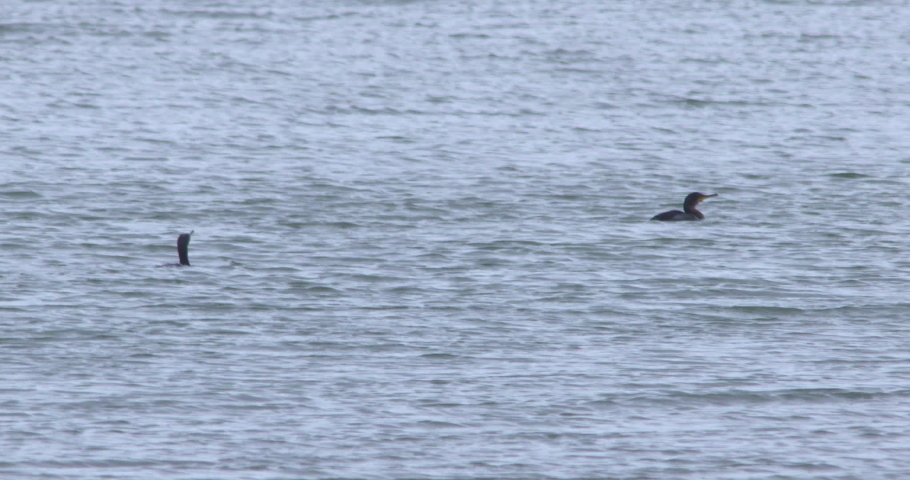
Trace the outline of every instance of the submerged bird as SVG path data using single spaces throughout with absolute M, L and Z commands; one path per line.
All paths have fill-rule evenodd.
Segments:
M 707 195 L 697 192 L 692 192 L 684 199 L 684 211 L 674 210 L 661 213 L 651 218 L 651 220 L 668 221 L 676 221 L 699 220 L 704 219 L 704 215 L 697 209 L 697 205 L 702 201 L 708 198 L 717 196 L 718 194 Z
M 177 241 L 177 247 L 179 259 L 179 263 L 171 264 L 165 264 L 160 266 L 174 267 L 190 266 L 190 263 L 188 259 L 188 246 L 190 242 L 191 236 L 194 232 L 194 230 L 189 233 L 179 234 Z

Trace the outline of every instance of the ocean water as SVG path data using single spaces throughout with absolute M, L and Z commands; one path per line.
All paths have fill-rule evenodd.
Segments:
M 904 1 L 471 1 L 7 0 L 0 7 L 0 473 L 3 479 L 903 479 L 910 478 L 910 220 L 910 181 L 910 11 Z M 720 194 L 702 204 L 704 222 L 658 223 L 648 218 L 679 205 L 690 191 Z M 194 229 L 188 268 L 159 268 L 176 260 L 176 236 Z

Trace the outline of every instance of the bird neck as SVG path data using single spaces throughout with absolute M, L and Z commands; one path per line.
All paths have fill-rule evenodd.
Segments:
M 685 213 L 686 213 L 694 215 L 700 219 L 704 219 L 704 215 L 699 211 L 695 205 L 690 205 L 686 204 L 688 205 L 684 205 L 684 209 Z
M 190 242 L 190 234 L 181 234 L 178 238 L 177 246 L 180 263 L 182 265 L 189 266 L 190 264 L 188 258 L 188 246 Z

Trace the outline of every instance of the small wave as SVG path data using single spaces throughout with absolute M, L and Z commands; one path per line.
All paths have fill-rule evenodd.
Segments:
M 738 306 L 731 306 L 731 310 L 752 314 L 783 315 L 792 315 L 806 312 L 802 309 L 793 307 L 765 306 L 757 306 L 742 305 Z
M 433 359 L 438 360 L 442 360 L 455 359 L 460 357 L 457 355 L 446 353 L 432 353 L 430 354 L 424 354 L 419 356 L 422 358 Z
M 29 190 L 16 190 L 12 191 L 0 192 L 0 196 L 2 196 L 8 199 L 19 200 L 26 200 L 30 199 L 43 198 L 42 194 Z
M 165 8 L 164 12 L 175 16 L 179 16 L 195 18 L 226 19 L 264 19 L 272 17 L 272 12 L 267 12 L 263 13 L 253 12 L 219 10 L 186 10 L 182 11 L 176 10 L 166 10 Z
M 841 173 L 830 174 L 829 176 L 835 178 L 857 179 L 860 178 L 868 178 L 871 176 L 864 174 L 852 172 L 845 172 Z
M 459 39 L 470 38 L 487 39 L 491 37 L 486 34 L 462 33 L 457 33 L 455 34 L 449 34 L 449 38 Z
M 424 421 L 420 421 L 419 424 L 426 427 L 437 428 L 460 428 L 463 426 L 458 424 L 448 422 L 431 420 L 426 420 Z
M 681 402 L 686 403 L 716 405 L 729 405 L 762 403 L 791 402 L 822 403 L 848 401 L 871 401 L 890 397 L 904 398 L 910 396 L 910 390 L 901 390 L 890 392 L 842 389 L 834 388 L 810 388 L 802 389 L 798 388 L 766 391 L 732 390 L 704 393 L 697 393 L 678 391 L 667 391 L 662 395 L 638 395 L 632 396 L 627 400 L 637 403 L 671 404 Z M 618 399 L 603 399 L 607 401 L 615 401 Z M 618 400 L 622 402 L 621 396 Z

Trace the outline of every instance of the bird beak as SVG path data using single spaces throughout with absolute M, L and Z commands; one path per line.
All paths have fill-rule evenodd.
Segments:
M 702 196 L 699 201 L 702 201 L 706 199 L 711 197 L 715 197 L 719 195 L 716 192 L 715 194 L 707 195 Z

